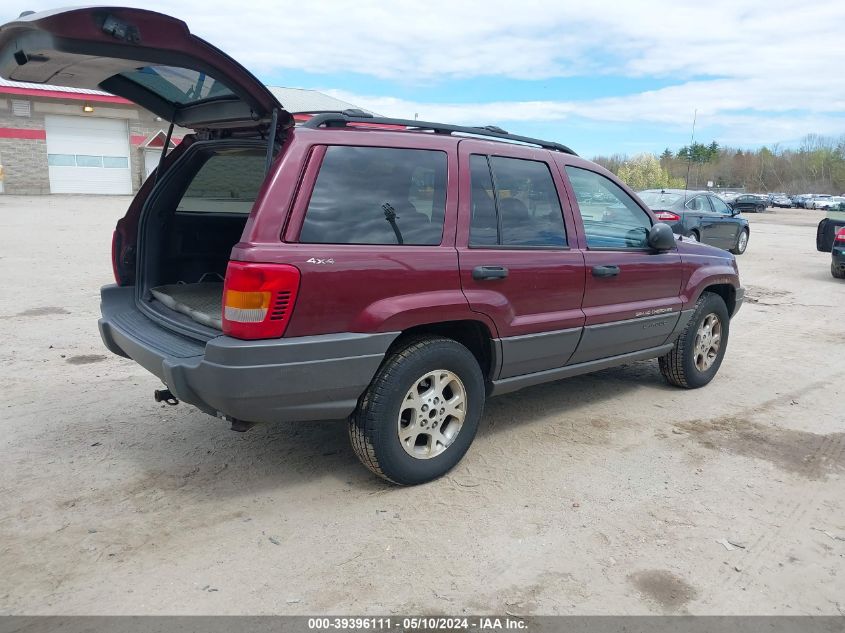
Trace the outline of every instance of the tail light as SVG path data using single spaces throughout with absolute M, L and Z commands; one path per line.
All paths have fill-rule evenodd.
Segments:
M 841 227 L 838 231 L 835 237 L 835 242 L 841 242 L 845 243 L 845 227 Z
M 120 256 L 122 241 L 120 233 L 116 230 L 113 233 L 111 248 L 111 257 L 113 274 L 117 285 L 121 285 L 121 277 L 120 277 L 118 261 Z
M 656 211 L 655 215 L 657 219 L 663 222 L 676 222 L 681 219 L 680 215 L 669 211 Z
M 241 339 L 264 339 L 281 337 L 286 330 L 297 296 L 300 279 L 300 271 L 292 265 L 278 264 L 249 263 L 230 261 L 227 268 L 224 285 L 222 326 L 224 334 Z

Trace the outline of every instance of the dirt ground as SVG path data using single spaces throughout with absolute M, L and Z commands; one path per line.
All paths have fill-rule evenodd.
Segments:
M 152 401 L 158 381 L 135 364 L 107 353 L 97 334 L 98 288 L 111 280 L 109 249 L 112 227 L 129 202 L 126 198 L 0 196 L 0 560 L 0 614 L 505 614 L 845 614 L 845 284 L 829 276 L 829 256 L 815 251 L 814 235 L 820 212 L 781 210 L 750 216 L 752 239 L 739 267 L 749 298 L 732 324 L 728 352 L 717 379 L 703 390 L 681 391 L 665 385 L 653 360 L 534 388 L 489 401 L 478 438 L 461 464 L 445 479 L 415 488 L 395 488 L 376 479 L 356 462 L 341 422 L 259 426 L 244 435 L 185 405 L 170 408 Z

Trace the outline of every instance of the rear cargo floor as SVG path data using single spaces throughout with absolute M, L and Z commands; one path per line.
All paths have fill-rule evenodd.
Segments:
M 200 324 L 222 330 L 222 304 L 223 282 L 204 282 L 202 283 L 180 284 L 165 285 L 152 288 L 151 292 L 156 299 L 169 308 L 188 316 Z

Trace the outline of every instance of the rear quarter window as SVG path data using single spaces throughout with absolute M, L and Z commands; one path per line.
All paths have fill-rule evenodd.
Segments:
M 445 213 L 446 193 L 447 155 L 442 151 L 346 146 L 329 146 L 326 152 L 306 212 L 300 235 L 300 243 L 411 245 L 438 245 L 441 241 Z

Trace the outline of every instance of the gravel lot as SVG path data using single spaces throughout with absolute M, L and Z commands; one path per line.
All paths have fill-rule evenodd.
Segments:
M 728 353 L 717 379 L 701 391 L 681 391 L 664 385 L 655 362 L 644 362 L 527 390 L 490 401 L 477 439 L 461 465 L 441 481 L 407 490 L 383 484 L 359 465 L 348 444 L 343 422 L 258 426 L 244 435 L 187 406 L 158 406 L 151 396 L 159 382 L 132 362 L 108 354 L 97 336 L 98 288 L 111 280 L 109 245 L 113 224 L 128 205 L 128 198 L 0 196 L 0 382 L 3 386 L 0 428 L 0 614 L 78 614 L 571 613 L 845 614 L 845 286 L 829 274 L 829 256 L 815 251 L 814 235 L 820 212 L 782 210 L 751 216 L 749 251 L 738 259 L 749 298 L 732 324 Z

